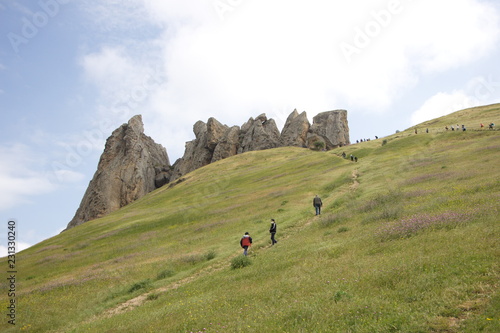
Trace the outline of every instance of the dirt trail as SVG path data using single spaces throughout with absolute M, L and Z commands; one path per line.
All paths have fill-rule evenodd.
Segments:
M 155 294 L 162 294 L 180 287 L 197 279 L 230 267 L 231 259 L 241 254 L 239 251 L 229 257 L 214 263 L 211 265 L 204 268 L 189 276 L 164 287 L 153 290 L 135 297 L 113 308 L 109 309 L 99 316 L 110 318 L 109 317 L 129 311 L 142 305 L 147 301 L 149 296 Z M 314 217 L 307 219 L 305 223 L 290 229 L 288 233 L 279 238 L 278 241 L 283 241 L 310 226 L 316 219 L 315 215 Z M 349 185 L 349 190 L 356 190 L 360 184 L 357 180 L 359 174 L 358 170 L 352 170 L 352 184 Z M 260 247 L 257 251 L 268 249 L 273 245 L 270 244 L 266 246 Z M 96 320 L 95 316 L 91 321 Z
M 103 317 L 108 318 L 134 309 L 142 305 L 147 301 L 149 296 L 155 294 L 162 294 L 180 287 L 197 279 L 220 271 L 230 267 L 231 259 L 242 254 L 239 250 L 238 252 L 198 271 L 187 277 L 177 281 L 167 286 L 153 290 L 135 297 L 113 308 L 107 310 L 97 317 L 92 318 L 90 321 L 94 321 L 99 317 Z M 303 224 L 294 228 L 289 232 L 278 239 L 278 241 L 283 241 L 311 225 L 315 219 L 314 217 L 309 219 Z M 251 252 L 259 252 L 268 249 L 273 246 L 269 244 Z
M 178 288 L 199 278 L 222 270 L 229 267 L 231 259 L 238 255 L 238 254 L 231 255 L 228 259 L 221 261 L 215 263 L 198 271 L 187 277 L 177 281 L 167 286 L 150 291 L 146 293 L 140 295 L 104 312 L 101 316 L 107 317 L 111 317 L 115 315 L 120 314 L 133 309 L 140 306 L 145 303 L 150 295 L 155 294 L 161 294 Z
M 352 171 L 352 183 L 349 187 L 350 190 L 356 190 L 358 188 L 359 184 L 359 182 L 357 180 L 359 173 L 357 169 L 356 169 Z

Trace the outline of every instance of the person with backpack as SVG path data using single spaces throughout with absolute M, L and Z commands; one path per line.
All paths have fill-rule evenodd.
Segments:
M 313 200 L 313 206 L 314 206 L 316 211 L 316 215 L 320 215 L 321 211 L 322 203 L 321 199 L 320 199 L 317 194 Z
M 240 245 L 244 250 L 243 255 L 247 256 L 248 252 L 248 248 L 250 247 L 252 243 L 252 239 L 249 234 L 248 232 L 245 232 L 244 236 L 242 237 L 240 241 Z
M 277 226 L 274 219 L 271 219 L 271 225 L 269 231 L 271 235 L 272 246 L 273 245 L 278 242 L 275 239 L 275 235 L 277 231 Z

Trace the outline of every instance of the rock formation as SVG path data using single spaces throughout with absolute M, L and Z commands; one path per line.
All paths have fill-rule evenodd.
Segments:
M 240 145 L 239 141 L 240 133 L 240 126 L 234 126 L 227 129 L 223 136 L 221 137 L 216 146 L 212 158 L 212 163 L 222 159 L 230 157 L 236 155 L 238 151 Z
M 307 135 L 310 128 L 310 124 L 307 118 L 307 115 L 305 111 L 300 114 L 295 109 L 287 119 L 282 131 L 279 142 L 280 142 L 280 146 L 286 146 L 307 147 Z
M 192 127 L 196 137 L 193 141 L 187 142 L 184 156 L 175 163 L 171 180 L 175 180 L 186 174 L 203 166 L 231 156 L 249 151 L 261 150 L 287 146 L 315 148 L 315 142 L 323 142 L 326 150 L 349 144 L 349 130 L 347 122 L 347 111 L 343 110 L 328 111 L 319 114 L 313 118 L 313 126 L 309 123 L 306 112 L 299 113 L 295 109 L 287 119 L 281 135 L 273 119 L 268 119 L 266 115 L 262 114 L 255 118 L 250 118 L 241 128 L 237 126 L 227 127 L 211 117 L 206 124 L 200 120 Z
M 290 146 L 315 148 L 316 142 L 322 142 L 326 150 L 350 144 L 346 110 L 339 110 L 323 112 L 313 118 L 313 125 L 309 123 L 306 112 L 299 113 L 295 109 L 288 117 L 281 134 L 273 119 L 268 119 L 264 113 L 242 125 L 230 127 L 221 123 L 214 118 L 209 118 L 207 122 L 197 121 L 192 128 L 196 139 L 186 143 L 184 155 L 171 168 L 165 148 L 158 144 L 145 135 L 141 115 L 136 116 L 113 132 L 107 141 L 96 172 L 87 189 L 79 208 L 67 228 L 70 228 L 96 218 L 101 217 L 134 201 L 155 189 L 175 180 L 180 181 L 182 176 L 203 166 L 244 152 Z
M 165 148 L 144 134 L 144 128 L 141 115 L 136 115 L 113 132 L 111 136 L 107 139 L 104 151 L 100 158 L 97 169 L 86 191 L 79 207 L 75 215 L 68 225 L 68 229 L 93 219 L 99 218 L 124 206 L 138 199 L 161 185 L 170 182 L 170 162 Z
M 267 119 L 266 114 L 261 114 L 256 119 L 250 118 L 241 128 L 240 139 L 241 137 L 241 143 L 237 153 L 240 153 L 251 151 L 262 150 L 279 147 L 279 143 L 280 133 L 273 119 Z
M 324 141 L 326 150 L 329 150 L 340 146 L 344 146 L 350 144 L 349 137 L 349 131 L 347 119 L 347 110 L 335 110 L 320 113 L 313 118 L 313 122 L 308 135 L 308 147 L 312 149 L 315 141 Z
M 239 143 L 238 141 L 239 133 L 239 127 L 234 127 L 230 128 L 222 124 L 214 118 L 210 118 L 206 124 L 202 121 L 198 121 L 193 127 L 195 139 L 186 143 L 184 156 L 175 163 L 172 179 L 176 179 L 185 174 L 218 160 L 229 157 L 236 154 Z

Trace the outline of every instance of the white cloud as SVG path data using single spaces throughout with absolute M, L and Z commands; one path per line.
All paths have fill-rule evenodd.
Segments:
M 167 35 L 165 64 L 168 79 L 167 93 L 186 104 L 181 106 L 190 112 L 202 108 L 217 108 L 217 103 L 234 109 L 289 103 L 320 110 L 331 108 L 339 98 L 346 98 L 354 105 L 376 109 L 388 107 L 398 94 L 413 87 L 422 73 L 441 71 L 460 66 L 478 59 L 494 46 L 498 36 L 498 16 L 487 4 L 471 0 L 442 1 L 438 4 L 429 0 L 416 2 L 404 1 L 385 27 L 379 24 L 380 30 L 370 41 L 368 46 L 360 50 L 360 54 L 349 67 L 339 47 L 342 42 L 353 42 L 358 28 L 364 30 L 377 21 L 372 13 L 387 12 L 390 1 L 362 1 L 341 4 L 328 1 L 299 2 L 279 1 L 256 1 L 239 3 L 222 23 L 217 24 L 215 16 L 212 22 L 195 11 L 189 22 L 200 20 L 197 26 L 189 25 L 177 29 L 175 36 Z M 149 6 L 157 13 L 163 13 L 172 8 L 171 2 L 150 1 Z M 167 23 L 171 16 L 158 14 Z M 191 13 L 184 7 L 184 15 Z
M 64 169 L 60 169 L 55 171 L 56 176 L 61 182 L 66 183 L 77 183 L 82 181 L 85 179 L 85 175 L 81 173 L 69 170 Z
M 27 146 L 20 144 L 16 144 L 11 146 L 0 146 L 0 182 L 2 185 L 2 190 L 0 193 L 0 211 L 22 204 L 28 203 L 31 197 L 51 192 L 56 188 L 41 171 L 37 171 L 36 165 L 41 162 L 35 158 L 34 154 Z
M 26 242 L 21 242 L 17 241 L 16 244 L 16 253 L 26 249 L 32 246 L 32 244 L 24 243 Z M 6 246 L 0 245 L 0 257 L 7 257 L 8 255 L 8 250 Z
M 405 22 L 402 26 L 401 37 L 406 39 L 406 47 L 412 54 L 416 65 L 422 72 L 441 72 L 461 66 L 478 60 L 492 50 L 499 37 L 499 21 L 498 12 L 488 3 L 475 0 L 449 0 L 439 1 L 426 0 L 412 3 L 407 13 L 403 13 Z
M 475 100 L 462 91 L 457 91 L 450 93 L 438 93 L 429 99 L 416 111 L 411 116 L 411 123 L 413 125 L 432 119 L 449 114 L 458 110 L 464 109 L 475 105 Z
M 231 7 L 221 16 L 214 6 L 215 0 L 200 0 L 188 2 L 155 0 L 134 2 L 130 0 L 124 8 L 136 6 L 141 7 L 139 16 L 126 16 L 128 26 L 138 25 L 141 31 L 164 29 L 162 33 L 143 35 L 151 37 L 134 40 L 141 45 L 142 53 L 151 55 L 145 59 L 136 54 L 124 20 L 112 19 L 116 5 L 99 4 L 98 22 L 112 21 L 103 25 L 103 29 L 121 30 L 126 40 L 120 45 L 113 39 L 98 52 L 87 55 L 83 62 L 87 75 L 109 99 L 100 106 L 101 114 L 112 114 L 117 101 L 125 100 L 126 117 L 142 112 L 148 134 L 167 146 L 170 154 L 173 147 L 193 138 L 192 125 L 198 120 L 205 121 L 212 116 L 229 125 L 240 125 L 251 116 L 286 109 L 290 112 L 295 108 L 313 113 L 338 108 L 349 108 L 350 112 L 380 113 L 388 109 L 399 99 L 408 94 L 426 77 L 471 64 L 485 56 L 498 43 L 498 11 L 488 2 L 473 0 L 412 1 L 366 0 L 342 3 L 324 0 L 306 1 L 221 1 Z M 136 103 L 130 103 L 132 92 L 142 83 L 145 73 L 160 72 L 163 78 Z M 342 50 L 342 43 L 355 44 L 358 32 L 370 33 L 366 45 L 361 45 L 349 64 Z M 454 93 L 447 97 L 437 97 L 431 104 L 445 99 L 454 101 L 463 98 Z M 158 68 L 152 65 L 158 59 L 162 59 Z M 389 12 L 391 17 L 382 17 Z
M 482 76 L 476 77 L 470 80 L 463 89 L 450 92 L 439 92 L 424 102 L 419 109 L 412 113 L 411 118 L 412 125 L 416 124 L 439 117 L 452 113 L 456 111 L 472 107 L 496 103 L 500 100 L 500 81 L 496 81 L 491 75 L 486 77 Z
M 137 70 L 137 68 L 130 58 L 127 57 L 126 52 L 123 48 L 119 47 L 114 48 L 110 47 L 104 47 L 98 52 L 86 55 L 82 60 L 82 65 L 84 69 L 87 79 L 97 85 L 101 91 L 101 95 L 105 96 L 111 94 L 115 96 L 122 90 L 129 85 Z

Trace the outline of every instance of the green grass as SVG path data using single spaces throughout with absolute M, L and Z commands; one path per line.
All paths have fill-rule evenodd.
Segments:
M 0 324 L 2 332 L 293 332 L 500 332 L 499 198 L 500 135 L 498 131 L 474 130 L 474 124 L 494 122 L 500 115 L 500 105 L 493 105 L 463 111 L 422 124 L 419 128 L 430 128 L 430 134 L 421 129 L 415 136 L 412 128 L 382 139 L 322 152 L 296 148 L 282 148 L 242 154 L 201 168 L 183 177 L 184 181 L 157 190 L 116 212 L 67 231 L 18 254 L 17 326 L 12 328 L 5 320 Z M 239 240 L 247 230 L 255 240 L 247 258 L 242 256 Z M 316 218 L 312 204 L 314 194 L 319 194 L 324 201 L 323 214 Z M 272 217 L 278 223 L 277 244 L 270 247 L 269 224 Z M 444 126 L 458 123 L 467 125 L 468 132 L 445 132 Z M 359 158 L 358 164 L 340 157 L 343 151 Z M 5 292 L 0 299 L 5 308 L 8 300 Z M 2 281 L 1 289 L 6 291 L 7 283 Z

